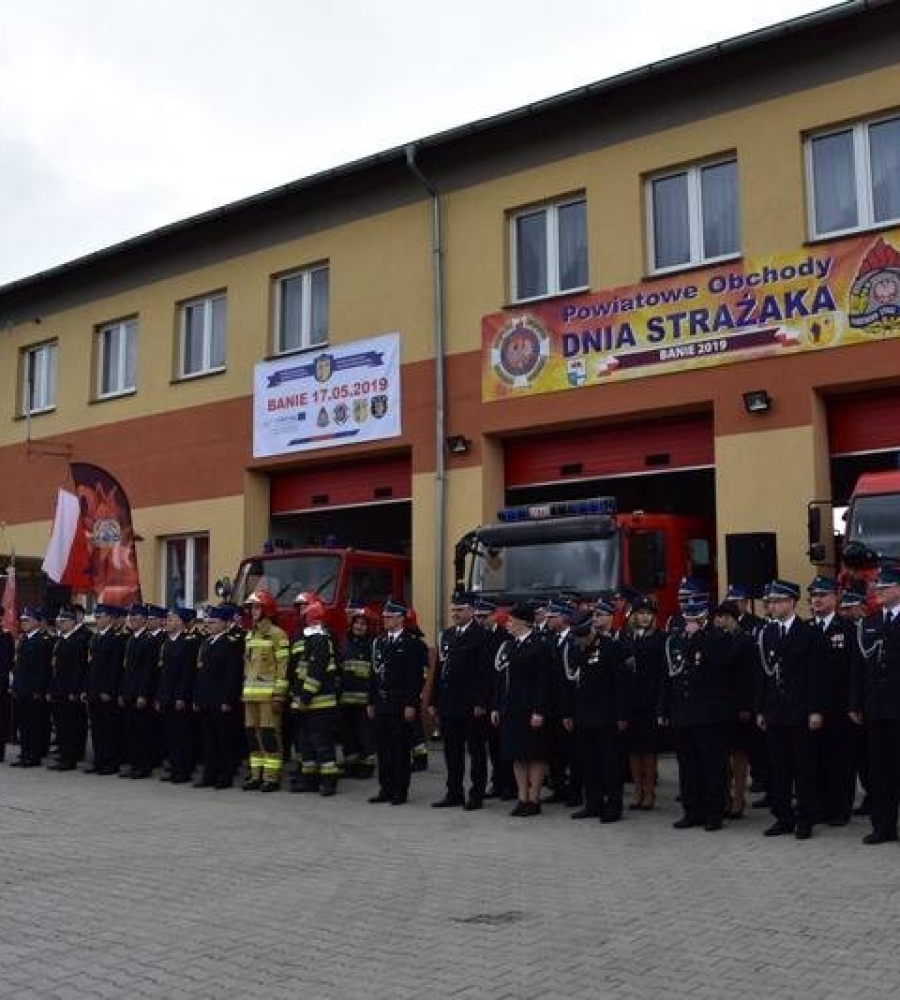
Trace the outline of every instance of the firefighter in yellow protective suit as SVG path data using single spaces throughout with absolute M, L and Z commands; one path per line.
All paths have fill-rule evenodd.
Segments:
M 244 705 L 246 734 L 249 753 L 249 770 L 243 786 L 244 790 L 275 791 L 279 789 L 282 766 L 281 720 L 288 688 L 287 676 L 290 648 L 288 635 L 274 623 L 278 606 L 269 591 L 260 590 L 250 595 L 246 602 L 251 614 L 251 629 L 246 638 L 242 698 Z

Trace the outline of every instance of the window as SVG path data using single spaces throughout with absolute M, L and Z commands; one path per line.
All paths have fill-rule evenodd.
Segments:
M 393 571 L 389 568 L 381 568 L 373 566 L 355 567 L 350 577 L 348 598 L 351 603 L 356 602 L 363 605 L 372 603 L 381 604 L 391 596 L 393 588 Z
M 58 346 L 56 340 L 27 348 L 22 352 L 21 361 L 21 411 L 23 416 L 52 410 L 56 404 L 57 378 L 57 364 Z
M 276 287 L 276 352 L 281 353 L 321 345 L 327 342 L 329 335 L 329 268 L 325 265 L 293 273 L 277 280 Z
M 813 238 L 861 229 L 900 220 L 900 117 L 862 123 L 808 138 L 806 145 L 808 189 L 810 193 L 810 226 Z
M 648 214 L 650 225 L 651 270 L 660 271 L 720 260 L 738 254 L 740 250 L 736 159 L 692 166 L 688 169 L 651 178 L 647 184 Z
M 168 607 L 182 606 L 193 607 L 207 600 L 208 594 L 209 538 L 207 534 L 200 535 L 186 535 L 164 539 L 163 546 L 164 604 Z
M 224 368 L 226 359 L 226 299 L 223 294 L 186 303 L 181 306 L 181 347 L 180 376 L 190 376 Z
M 136 384 L 137 336 L 137 320 L 130 320 L 110 324 L 99 328 L 97 333 L 98 341 L 97 349 L 98 365 L 98 397 L 112 396 L 135 390 Z
M 582 199 L 558 203 L 514 214 L 511 221 L 512 251 L 512 296 L 517 302 L 586 288 L 588 284 L 586 201 Z

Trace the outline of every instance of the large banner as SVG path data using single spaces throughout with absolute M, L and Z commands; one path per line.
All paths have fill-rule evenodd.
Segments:
M 765 357 L 778 357 L 900 337 L 900 229 L 813 247 L 801 251 L 557 301 L 489 315 L 482 322 L 483 354 L 482 388 L 485 401 L 578 388 Z
M 400 334 L 392 333 L 323 350 L 260 363 L 256 366 L 254 389 L 254 457 L 259 458 L 389 438 L 401 435 Z

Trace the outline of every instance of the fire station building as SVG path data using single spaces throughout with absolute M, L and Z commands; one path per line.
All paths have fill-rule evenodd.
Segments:
M 810 500 L 845 504 L 859 472 L 898 466 L 900 447 L 900 7 L 872 1 L 850 3 L 651 65 L 226 205 L 0 288 L 0 549 L 40 561 L 46 549 L 57 488 L 67 485 L 69 462 L 93 462 L 117 477 L 131 501 L 145 598 L 198 603 L 212 598 L 212 583 L 269 540 L 405 550 L 412 555 L 413 598 L 428 634 L 451 585 L 454 541 L 505 505 L 616 495 L 620 509 L 700 514 L 715 520 L 719 588 L 734 571 L 727 559 L 763 559 L 762 571 L 808 580 L 806 517 Z

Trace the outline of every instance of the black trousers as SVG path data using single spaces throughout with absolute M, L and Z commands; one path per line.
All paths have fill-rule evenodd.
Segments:
M 204 779 L 215 783 L 232 781 L 240 763 L 241 755 L 240 751 L 243 726 L 239 711 L 224 712 L 218 709 L 201 709 L 198 714 Z
M 99 769 L 117 769 L 121 765 L 123 754 L 123 740 L 122 719 L 120 711 L 114 700 L 104 702 L 98 698 L 89 702 L 88 710 L 95 767 Z
M 608 725 L 575 729 L 575 741 L 580 759 L 584 793 L 584 804 L 587 809 L 598 814 L 619 815 L 622 809 L 624 775 L 621 763 L 621 748 L 618 730 L 615 725 Z
M 512 764 L 502 759 L 501 750 L 500 727 L 488 725 L 487 730 L 487 738 L 488 754 L 490 762 L 490 782 L 492 789 L 497 795 L 510 794 L 515 794 L 516 786 Z
M 292 710 L 292 725 L 294 733 L 294 744 L 301 757 L 301 774 L 335 778 L 337 773 L 336 763 L 335 730 L 337 719 L 336 709 L 326 708 L 301 711 Z
M 123 710 L 125 745 L 124 760 L 133 770 L 146 773 L 152 771 L 156 763 L 158 742 L 158 717 L 150 702 L 141 709 L 133 701 L 127 702 Z
M 405 799 L 408 794 L 411 775 L 411 763 L 410 754 L 413 736 L 412 724 L 404 720 L 401 714 L 383 712 L 375 715 L 374 722 L 375 743 L 378 760 L 378 779 L 381 790 L 389 797 Z
M 1 688 L 0 686 L 0 761 L 4 760 L 6 745 L 9 741 L 11 725 L 11 710 L 9 693 L 6 687 L 8 682 L 6 675 L 0 679 Z
M 818 734 L 812 731 L 804 724 L 791 725 L 771 725 L 765 730 L 769 752 L 769 796 L 771 812 L 777 820 L 790 826 L 796 822 L 806 825 L 815 823 L 820 812 L 817 778 Z
M 173 705 L 162 709 L 162 724 L 165 753 L 173 777 L 190 777 L 196 764 L 197 748 L 197 737 L 193 712 L 186 708 L 178 712 Z
M 822 817 L 829 822 L 848 822 L 851 816 L 855 797 L 857 753 L 857 727 L 846 717 L 827 717 L 819 736 L 820 749 L 819 764 L 819 801 Z
M 364 705 L 343 705 L 339 708 L 342 746 L 345 764 L 368 763 L 371 767 L 372 750 L 372 727 Z
M 87 730 L 87 719 L 85 706 L 77 697 L 73 700 L 64 695 L 51 702 L 51 713 L 56 734 L 60 764 L 68 766 L 76 765 L 84 756 Z
M 486 722 L 484 717 L 451 718 L 442 716 L 440 722 L 444 753 L 447 769 L 447 797 L 462 800 L 464 793 L 465 757 L 467 750 L 470 758 L 470 772 L 471 798 L 480 800 L 484 798 L 487 782 L 487 765 Z
M 49 752 L 50 730 L 49 707 L 43 696 L 24 695 L 16 698 L 16 706 L 20 738 L 21 756 L 24 761 L 39 762 Z
M 697 822 L 720 822 L 724 817 L 727 795 L 727 768 L 730 725 L 725 722 L 674 728 L 673 734 L 679 771 L 679 785 L 685 817 Z
M 871 802 L 871 819 L 873 831 L 878 833 L 896 835 L 898 831 L 898 808 L 900 804 L 900 720 L 870 720 L 867 725 L 869 740 L 869 775 Z
M 556 795 L 573 801 L 581 797 L 582 790 L 581 758 L 574 736 L 566 731 L 560 718 L 554 717 L 548 720 L 548 768 L 550 785 Z

